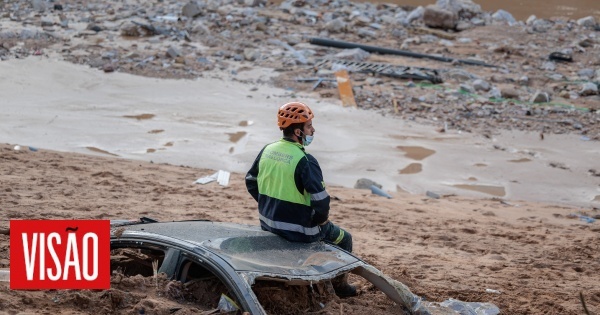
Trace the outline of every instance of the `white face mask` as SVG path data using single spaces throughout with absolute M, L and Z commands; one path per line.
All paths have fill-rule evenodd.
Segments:
M 301 131 L 304 136 L 303 139 L 303 145 L 306 146 L 311 145 L 309 144 L 313 141 L 314 137 L 315 136 L 307 135 L 305 134 Z

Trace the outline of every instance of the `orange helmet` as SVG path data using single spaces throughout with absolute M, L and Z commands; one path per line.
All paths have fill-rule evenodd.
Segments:
M 282 131 L 283 130 L 292 124 L 299 123 L 303 123 L 314 118 L 314 116 L 310 108 L 306 105 L 302 103 L 298 102 L 290 102 L 280 107 L 278 113 L 278 125 Z

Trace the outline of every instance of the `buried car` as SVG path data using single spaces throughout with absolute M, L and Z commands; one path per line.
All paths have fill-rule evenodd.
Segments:
M 405 285 L 386 276 L 378 270 L 350 253 L 323 242 L 309 243 L 298 243 L 290 242 L 257 226 L 207 221 L 191 221 L 159 222 L 146 218 L 136 221 L 111 221 L 111 270 L 126 270 L 127 275 L 141 274 L 146 276 L 163 273 L 170 279 L 186 284 L 200 279 L 217 278 L 226 288 L 231 308 L 224 310 L 237 310 L 254 314 L 267 314 L 252 288 L 260 281 L 274 281 L 292 285 L 315 285 L 329 282 L 339 275 L 350 272 L 360 276 L 371 282 L 392 300 L 402 306 L 411 314 L 497 314 L 497 307 L 488 303 L 470 303 L 452 300 L 441 303 L 424 302 L 421 298 L 411 293 Z

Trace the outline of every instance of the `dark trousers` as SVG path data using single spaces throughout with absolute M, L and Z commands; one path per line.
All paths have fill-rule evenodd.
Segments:
M 322 240 L 328 243 L 332 244 L 341 248 L 349 252 L 352 252 L 352 237 L 350 233 L 328 221 L 327 223 L 321 226 L 321 230 L 320 235 Z

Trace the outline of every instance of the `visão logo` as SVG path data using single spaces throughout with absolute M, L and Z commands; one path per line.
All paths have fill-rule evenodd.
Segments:
M 10 289 L 34 290 L 43 289 L 110 289 L 110 220 L 10 220 Z

